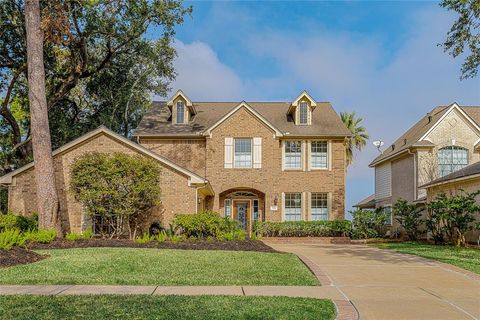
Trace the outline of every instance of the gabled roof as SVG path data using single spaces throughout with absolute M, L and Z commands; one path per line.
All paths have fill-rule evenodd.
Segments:
M 375 194 L 373 194 L 365 198 L 353 206 L 354 207 L 362 209 L 375 208 L 375 203 L 376 205 L 375 198 Z
M 239 106 L 239 102 L 192 102 L 198 112 L 188 124 L 176 125 L 171 123 L 171 114 L 165 102 L 154 101 L 151 108 L 145 115 L 135 131 L 134 136 L 143 137 L 200 137 L 211 127 Z M 286 114 L 292 102 L 245 102 L 251 110 L 253 110 L 267 122 L 282 134 L 291 136 L 320 137 L 347 137 L 351 135 L 329 102 L 316 102 L 317 108 L 315 115 L 312 119 L 312 124 L 308 126 L 301 126 L 295 125 L 292 117 Z
M 420 186 L 422 188 L 426 188 L 435 186 L 452 182 L 462 180 L 473 179 L 471 178 L 480 177 L 480 161 L 470 165 L 464 168 L 454 172 L 445 176 L 432 181 L 424 185 Z
M 298 106 L 298 104 L 302 98 L 306 97 L 311 102 L 311 106 L 312 110 L 317 106 L 316 101 L 310 96 L 306 90 L 304 90 L 291 104 L 287 112 L 287 114 L 289 114 L 294 111 L 292 110 Z
M 407 152 L 410 148 L 419 147 L 432 147 L 435 145 L 424 138 L 442 121 L 447 114 L 454 110 L 458 110 L 471 124 L 473 126 L 478 129 L 478 125 L 480 124 L 480 106 L 460 106 L 455 103 L 448 106 L 440 106 L 435 108 L 397 139 L 393 144 L 396 148 L 392 149 L 390 145 L 385 151 L 371 162 L 369 166 L 372 167 L 403 153 Z
M 186 105 L 194 115 L 196 112 L 196 111 L 191 100 L 184 94 L 182 90 L 178 90 L 172 98 L 168 101 L 167 102 L 167 106 L 171 109 L 173 106 L 174 101 L 175 101 L 179 96 L 185 100 Z
M 53 156 L 66 152 L 81 143 L 100 134 L 104 134 L 116 140 L 133 148 L 139 152 L 156 160 L 163 164 L 172 168 L 181 173 L 189 178 L 189 182 L 193 184 L 203 184 L 208 182 L 204 178 L 180 166 L 140 145 L 112 131 L 104 126 L 100 126 L 100 127 L 87 133 L 72 141 L 53 151 Z M 35 163 L 31 162 L 1 177 L 0 178 L 0 184 L 10 184 L 13 177 L 33 167 Z

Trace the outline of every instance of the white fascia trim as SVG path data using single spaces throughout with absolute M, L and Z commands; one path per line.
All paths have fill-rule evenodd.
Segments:
M 437 186 L 453 183 L 460 181 L 471 180 L 476 178 L 480 178 L 480 174 L 474 174 L 472 175 L 460 177 L 453 179 L 442 181 L 435 183 L 428 183 L 421 186 L 418 188 L 427 189 Z
M 245 108 L 254 115 L 266 125 L 274 131 L 276 137 L 282 137 L 283 133 L 275 127 L 267 120 L 250 106 L 244 101 L 243 101 L 236 107 L 226 115 L 206 130 L 205 129 L 204 135 L 210 136 L 211 135 L 211 131 L 214 129 L 239 110 L 239 109 L 244 108 Z
M 98 129 L 93 130 L 53 151 L 52 156 L 55 156 L 66 151 L 75 146 L 101 133 L 102 133 L 135 149 L 145 155 L 149 156 L 162 163 L 176 170 L 189 177 L 189 184 L 208 183 L 205 179 L 186 169 L 179 166 L 167 159 L 130 140 L 112 131 L 104 126 L 100 126 Z M 33 167 L 35 162 L 32 162 L 11 172 L 1 177 L 0 178 L 0 184 L 10 184 L 13 177 Z
M 428 136 L 453 110 L 457 110 L 477 131 L 478 134 L 480 134 L 480 128 L 471 117 L 466 114 L 457 103 L 453 103 L 450 107 L 440 119 L 421 137 L 418 141 L 426 140 Z
M 186 105 L 189 107 L 193 107 L 193 104 L 191 100 L 184 94 L 182 90 L 179 89 L 171 99 L 167 101 L 167 106 L 173 106 L 173 102 L 180 96 L 186 101 Z
M 310 105 L 313 110 L 317 105 L 315 99 L 314 99 L 310 96 L 306 90 L 303 90 L 299 96 L 293 101 L 289 108 L 287 112 L 287 114 L 290 114 L 293 108 L 298 106 L 298 104 L 303 97 L 305 97 L 310 100 L 311 104 Z

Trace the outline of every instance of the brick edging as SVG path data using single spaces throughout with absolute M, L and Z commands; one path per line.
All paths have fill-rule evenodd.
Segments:
M 336 310 L 336 320 L 359 320 L 359 314 L 357 310 L 352 303 L 348 300 L 341 300 L 337 299 L 331 301 L 335 304 Z M 322 286 L 334 286 L 332 279 L 314 262 L 307 257 L 301 254 L 297 254 L 298 257 L 315 276 L 319 281 Z

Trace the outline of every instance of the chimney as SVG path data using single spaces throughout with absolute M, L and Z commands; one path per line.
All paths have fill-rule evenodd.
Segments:
M 431 113 L 426 114 L 428 115 L 428 123 L 431 123 L 432 119 L 432 117 Z

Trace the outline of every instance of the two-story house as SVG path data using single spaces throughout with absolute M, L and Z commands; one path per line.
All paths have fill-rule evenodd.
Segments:
M 70 164 L 80 155 L 90 151 L 139 153 L 155 159 L 162 166 L 161 181 L 161 205 L 152 212 L 150 221 L 171 222 L 175 214 L 212 210 L 239 221 L 248 232 L 255 221 L 286 221 L 343 219 L 345 207 L 345 177 L 346 173 L 345 140 L 351 134 L 328 102 L 316 102 L 307 92 L 303 92 L 292 102 L 193 102 L 182 91 L 178 91 L 168 102 L 155 102 L 140 123 L 134 134 L 136 143 L 119 136 L 106 128 L 99 128 L 54 152 L 58 189 L 61 195 L 60 206 L 64 223 L 77 232 L 88 225 L 82 217 L 82 209 L 68 190 Z M 0 183 L 9 186 L 9 208 L 15 212 L 26 214 L 36 211 L 35 188 L 32 182 L 34 166 L 30 164 L 0 178 Z
M 455 103 L 449 106 L 440 106 L 433 109 L 389 146 L 376 158 L 369 165 L 375 169 L 375 194 L 357 204 L 357 208 L 373 208 L 384 207 L 387 212 L 391 212 L 391 206 L 400 198 L 422 204 L 427 200 L 427 192 L 425 185 L 439 178 L 446 176 L 480 160 L 480 107 L 468 106 L 462 106 Z M 397 222 L 389 215 L 389 224 L 393 224 L 393 229 L 399 229 Z

